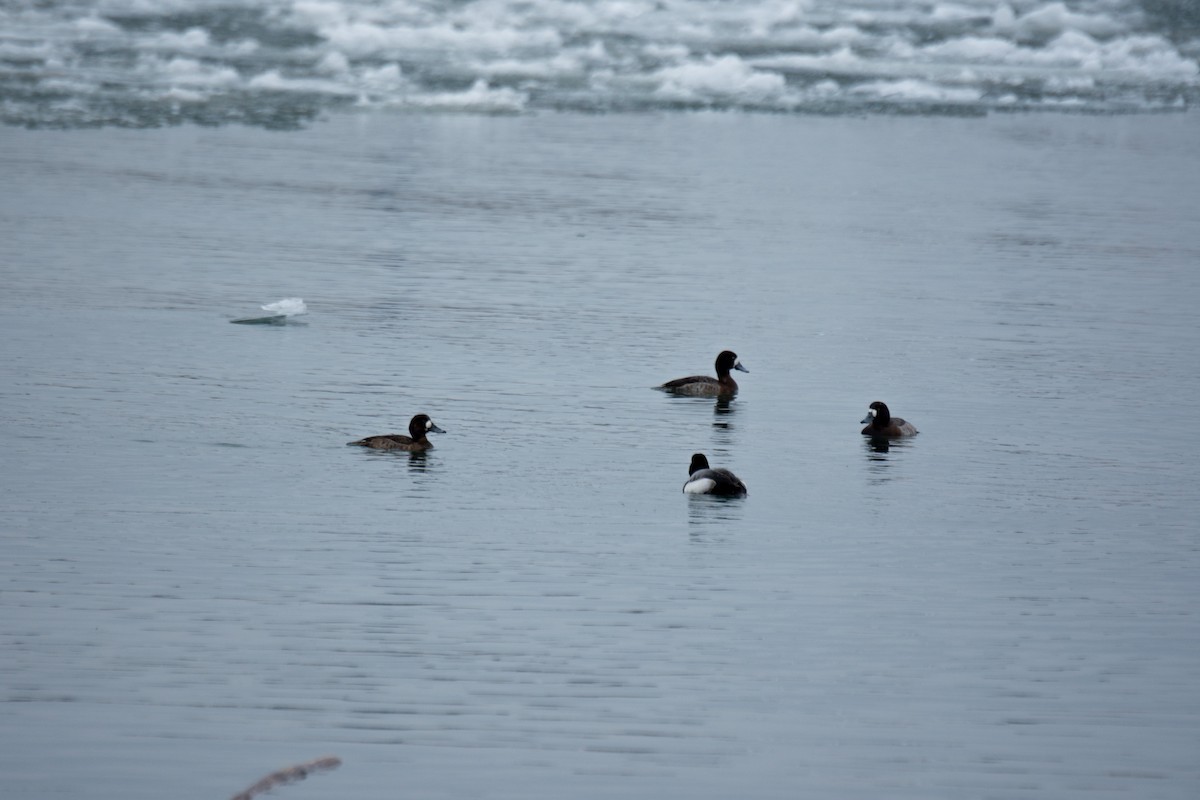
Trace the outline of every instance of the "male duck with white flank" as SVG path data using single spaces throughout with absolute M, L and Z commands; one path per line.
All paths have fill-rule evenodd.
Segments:
M 861 433 L 865 435 L 877 438 L 896 438 L 914 435 L 919 432 L 912 424 L 899 417 L 892 417 L 888 406 L 879 400 L 870 404 L 868 415 L 860 422 L 866 424 Z
M 347 444 L 382 450 L 397 450 L 413 452 L 422 452 L 433 447 L 426 437 L 427 432 L 445 433 L 445 431 L 436 425 L 428 415 L 418 414 L 412 418 L 408 426 L 409 436 L 393 434 L 370 436 L 360 440 L 351 442 Z
M 692 396 L 712 396 L 731 395 L 737 392 L 738 386 L 730 374 L 731 370 L 749 372 L 740 362 L 734 352 L 726 350 L 718 355 L 715 362 L 716 378 L 705 376 L 691 376 L 672 380 L 654 388 L 674 394 Z
M 711 468 L 705 454 L 697 453 L 692 456 L 689 468 L 689 478 L 683 487 L 683 492 L 689 494 L 708 494 L 726 496 L 747 496 L 747 488 L 743 481 L 726 468 Z

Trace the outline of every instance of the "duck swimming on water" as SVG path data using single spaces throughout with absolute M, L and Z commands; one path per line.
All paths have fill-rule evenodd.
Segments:
M 888 406 L 880 400 L 870 403 L 868 415 L 860 421 L 867 424 L 860 433 L 867 436 L 893 438 L 915 435 L 919 432 L 912 424 L 901 418 L 891 416 Z
M 730 471 L 722 468 L 711 468 L 705 454 L 697 453 L 692 456 L 689 468 L 689 478 L 683 487 L 683 492 L 689 494 L 707 494 L 729 496 L 743 496 L 748 493 L 744 482 Z
M 705 376 L 691 376 L 672 380 L 654 388 L 674 394 L 692 396 L 708 396 L 731 395 L 737 392 L 738 385 L 731 375 L 731 370 L 749 372 L 740 362 L 734 352 L 726 350 L 718 355 L 715 362 L 716 378 Z
M 409 435 L 390 434 L 370 436 L 347 444 L 353 446 L 361 446 L 374 449 L 419 452 L 433 448 L 432 443 L 428 441 L 426 434 L 430 432 L 445 433 L 443 429 L 437 426 L 427 414 L 418 414 L 411 419 L 408 427 Z

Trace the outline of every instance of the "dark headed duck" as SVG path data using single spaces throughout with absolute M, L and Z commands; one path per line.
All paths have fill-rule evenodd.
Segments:
M 727 496 L 746 496 L 747 488 L 741 479 L 728 470 L 721 468 L 711 468 L 705 454 L 697 453 L 692 456 L 689 468 L 689 478 L 683 487 L 683 492 L 690 494 L 707 494 Z
M 427 432 L 445 433 L 445 431 L 436 425 L 428 415 L 418 414 L 412 418 L 408 426 L 409 436 L 393 434 L 370 436 L 360 440 L 349 442 L 348 445 L 362 446 L 374 449 L 419 452 L 427 450 L 433 447 L 426 437 Z
M 716 378 L 705 376 L 692 376 L 671 380 L 655 388 L 678 395 L 699 396 L 710 396 L 731 395 L 737 392 L 738 385 L 731 376 L 731 369 L 748 373 L 748 369 L 741 365 L 736 354 L 727 350 L 718 355 L 715 362 Z
M 917 434 L 917 430 L 912 424 L 901 418 L 891 416 L 888 406 L 879 400 L 870 404 L 868 415 L 860 422 L 866 424 L 861 434 L 874 437 L 891 438 L 909 436 Z

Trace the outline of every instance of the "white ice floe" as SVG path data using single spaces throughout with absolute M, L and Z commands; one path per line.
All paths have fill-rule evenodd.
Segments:
M 413 94 L 399 99 L 397 104 L 403 107 L 448 111 L 464 111 L 484 113 L 518 113 L 526 108 L 528 101 L 527 93 L 505 87 L 492 88 L 484 79 L 479 79 L 469 89 L 459 92 L 441 92 L 421 94 Z
M 854 86 L 851 90 L 855 94 L 876 99 L 885 99 L 902 102 L 953 104 L 967 104 L 976 102 L 980 99 L 981 91 L 973 87 L 952 87 L 914 79 L 904 79 L 893 81 L 873 81 Z
M 252 118 L 287 124 L 354 103 L 359 107 L 476 113 L 519 113 L 529 110 L 658 110 L 688 108 L 854 111 L 870 96 L 872 107 L 936 96 L 946 102 L 977 103 L 978 111 L 1006 107 L 1086 108 L 1094 111 L 1182 109 L 1200 103 L 1200 41 L 1183 26 L 1133 0 L 539 0 L 476 0 L 460 3 L 401 0 L 99 0 L 93 2 L 0 4 L 0 55 L 24 88 L 5 102 L 6 119 L 15 124 L 84 124 L 116 119 L 162 125 L 155 99 L 207 124 Z M 70 95 L 47 104 L 46 95 Z
M 664 68 L 658 71 L 655 76 L 661 82 L 657 92 L 659 96 L 681 101 L 702 101 L 718 98 L 732 98 L 755 103 L 778 98 L 784 93 L 786 86 L 784 78 L 777 73 L 755 69 L 735 55 L 728 55 L 718 58 L 710 58 L 700 62 L 692 62 Z
M 282 299 L 278 301 L 261 306 L 262 310 L 287 316 L 294 316 L 307 313 L 306 305 L 303 299 L 296 297 Z

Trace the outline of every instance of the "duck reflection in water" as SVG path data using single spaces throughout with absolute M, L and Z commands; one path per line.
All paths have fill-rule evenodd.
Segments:
M 690 538 L 697 539 L 707 538 L 706 533 L 718 534 L 723 538 L 731 529 L 729 523 L 742 521 L 745 511 L 745 505 L 739 498 L 715 495 L 707 495 L 704 502 L 687 502 Z
M 430 467 L 428 451 L 416 451 L 408 453 L 408 471 L 416 473 L 427 473 Z
M 900 454 L 914 445 L 911 439 L 896 440 L 885 437 L 869 437 L 863 439 L 863 451 L 866 457 L 869 476 L 871 483 L 876 484 L 903 478 L 903 472 L 897 472 L 895 468 L 900 462 Z
M 733 440 L 736 427 L 734 413 L 736 405 L 731 404 L 731 397 L 719 397 L 714 405 L 712 427 L 714 431 L 714 445 L 725 448 L 731 448 L 735 445 Z

